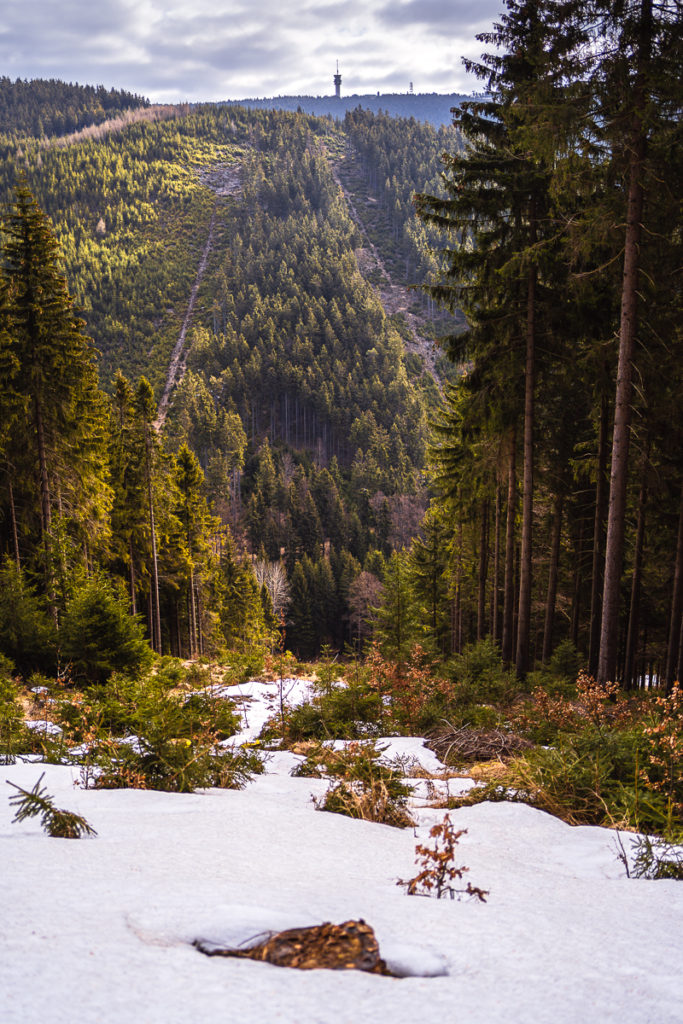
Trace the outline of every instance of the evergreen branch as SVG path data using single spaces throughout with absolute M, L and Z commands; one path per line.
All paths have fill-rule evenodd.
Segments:
M 50 837 L 77 839 L 85 835 L 93 836 L 97 834 L 84 817 L 68 810 L 56 808 L 52 798 L 41 784 L 45 773 L 43 772 L 30 792 L 6 779 L 8 784 L 19 792 L 9 797 L 10 804 L 16 809 L 12 823 L 17 823 L 39 815 L 41 827 Z

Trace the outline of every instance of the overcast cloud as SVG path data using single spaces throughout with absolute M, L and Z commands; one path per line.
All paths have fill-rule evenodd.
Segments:
M 300 0 L 294 5 L 275 0 L 68 0 L 3 0 L 0 27 L 0 69 L 11 78 L 52 78 L 125 88 L 163 102 L 233 99 L 275 95 L 328 95 L 333 92 L 332 77 L 339 59 L 343 94 L 406 91 L 412 81 L 416 92 L 468 92 L 481 87 L 465 73 L 460 56 L 478 57 L 484 48 L 475 39 L 476 33 L 488 30 L 503 8 L 503 0 Z

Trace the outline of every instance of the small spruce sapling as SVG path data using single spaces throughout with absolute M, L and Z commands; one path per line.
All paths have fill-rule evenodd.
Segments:
M 455 883 L 461 881 L 468 868 L 455 866 L 455 848 L 461 836 L 467 833 L 466 829 L 455 831 L 447 813 L 441 823 L 435 824 L 430 830 L 429 836 L 434 840 L 434 846 L 430 847 L 420 844 L 416 846 L 416 864 L 423 869 L 411 880 L 399 880 L 397 884 L 405 887 L 408 895 L 420 895 L 441 898 L 459 899 L 464 895 L 485 902 L 488 892 L 477 887 L 468 882 L 466 888 L 458 888 Z
M 44 776 L 43 772 L 31 791 L 27 791 L 6 779 L 7 783 L 17 790 L 17 794 L 9 797 L 10 803 L 16 810 L 12 823 L 17 823 L 29 818 L 40 815 L 40 824 L 44 831 L 51 837 L 70 839 L 78 839 L 85 835 L 95 836 L 96 832 L 82 816 L 54 806 L 53 799 L 41 785 Z

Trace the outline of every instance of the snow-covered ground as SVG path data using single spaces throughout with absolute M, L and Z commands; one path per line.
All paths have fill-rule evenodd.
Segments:
M 23 763 L 4 767 L 1 776 L 29 789 L 41 774 L 57 805 L 83 814 L 99 835 L 78 841 L 45 837 L 36 819 L 13 825 L 7 784 L 0 794 L 1 895 L 0 1021 L 5 1024 L 333 1024 L 441 1022 L 445 1024 L 604 1024 L 679 1024 L 683 1018 L 682 934 L 683 884 L 672 881 L 628 881 L 614 851 L 614 833 L 598 828 L 573 828 L 537 810 L 515 804 L 483 804 L 450 813 L 456 827 L 469 829 L 458 846 L 471 883 L 491 891 L 487 904 L 408 897 L 395 881 L 414 875 L 414 846 L 443 815 L 416 798 L 420 826 L 415 833 L 316 811 L 310 798 L 325 791 L 324 780 L 290 777 L 296 756 L 284 751 L 271 756 L 265 773 L 242 791 L 215 790 L 185 795 L 126 790 L 88 792 L 75 787 L 77 768 Z M 352 971 L 297 971 L 245 960 L 207 958 L 190 945 L 195 938 L 232 946 L 269 930 L 361 917 L 376 929 L 382 955 L 407 978 L 389 978 Z M 388 754 L 419 758 L 430 770 L 439 767 L 419 739 L 391 739 Z M 252 735 L 265 711 L 262 692 L 253 687 L 244 731 Z

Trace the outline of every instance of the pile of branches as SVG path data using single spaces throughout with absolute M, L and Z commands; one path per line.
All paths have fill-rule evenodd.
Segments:
M 435 753 L 444 764 L 451 765 L 502 759 L 514 756 L 534 745 L 530 742 L 517 734 L 496 729 L 477 729 L 465 727 L 456 728 L 447 723 L 447 727 L 436 730 L 426 739 L 425 745 Z

